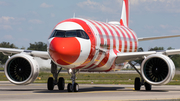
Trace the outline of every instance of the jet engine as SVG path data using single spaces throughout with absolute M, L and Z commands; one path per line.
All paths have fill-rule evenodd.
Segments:
M 166 84 L 172 80 L 175 74 L 175 66 L 173 62 L 169 57 L 162 54 L 154 54 L 152 55 L 151 55 L 145 58 L 142 63 L 141 68 L 141 73 L 144 80 L 148 83 L 152 85 L 159 85 Z
M 6 63 L 4 68 L 5 74 L 9 81 L 14 84 L 19 85 L 25 85 L 33 82 L 37 77 L 39 73 L 39 66 L 35 59 L 31 56 L 23 53 L 20 54 L 18 54 L 14 55 L 8 59 Z

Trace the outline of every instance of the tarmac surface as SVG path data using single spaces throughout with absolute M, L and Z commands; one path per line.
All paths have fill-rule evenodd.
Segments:
M 136 101 L 142 100 L 141 101 L 147 100 L 145 101 L 154 100 L 158 100 L 165 101 L 165 100 L 169 101 L 173 100 L 174 101 L 180 101 L 180 85 L 173 85 L 153 86 L 152 91 L 145 91 L 144 86 L 141 87 L 141 91 L 134 91 L 133 85 L 107 85 L 97 84 L 99 85 L 91 84 L 80 84 L 79 87 L 80 87 L 79 92 L 67 92 L 66 87 L 64 91 L 59 91 L 57 87 L 57 85 L 53 91 L 51 91 L 47 90 L 46 84 L 34 83 L 33 83 L 29 85 L 22 86 L 12 84 L 7 81 L 1 81 L 0 84 L 0 101 L 125 101 L 129 100 Z

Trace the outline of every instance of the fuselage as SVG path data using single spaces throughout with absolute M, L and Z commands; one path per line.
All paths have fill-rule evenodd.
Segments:
M 99 72 L 104 71 L 109 71 L 115 69 L 115 65 L 114 61 L 116 57 L 117 53 L 130 52 L 135 52 L 137 51 L 138 41 L 136 34 L 130 29 L 126 27 L 123 26 L 106 23 L 78 18 L 71 18 L 73 19 L 68 19 L 61 22 L 56 25 L 53 30 L 48 40 L 48 49 L 47 49 L 50 57 L 56 64 L 64 68 L 70 69 L 79 69 L 87 71 L 95 71 Z

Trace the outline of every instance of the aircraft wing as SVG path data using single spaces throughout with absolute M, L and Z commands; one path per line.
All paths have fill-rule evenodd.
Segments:
M 160 51 L 160 52 L 155 51 L 141 52 L 135 52 L 121 53 L 117 53 L 117 57 L 115 61 L 116 64 L 122 63 L 130 61 L 139 60 L 144 59 L 144 57 L 145 57 L 152 54 L 158 54 L 171 55 L 180 54 L 180 49 L 177 49 L 173 50 Z
M 20 49 L 6 48 L 0 48 L 0 52 L 1 52 L 5 55 L 17 54 L 18 53 L 23 53 L 23 52 L 30 55 L 34 57 L 39 57 L 43 59 L 50 59 L 48 53 L 49 52 L 43 51 L 38 51 L 24 50 Z
M 162 39 L 167 38 L 180 37 L 180 35 L 173 35 L 169 36 L 164 36 L 152 37 L 139 38 L 138 37 L 138 41 L 145 41 L 149 40 Z

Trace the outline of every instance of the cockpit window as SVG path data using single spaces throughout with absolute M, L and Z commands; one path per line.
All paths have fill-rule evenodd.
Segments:
M 54 30 L 50 37 L 50 38 L 55 37 L 79 37 L 85 39 L 89 39 L 89 37 L 86 33 L 85 31 L 81 30 L 72 30 L 66 31 L 58 30 Z

